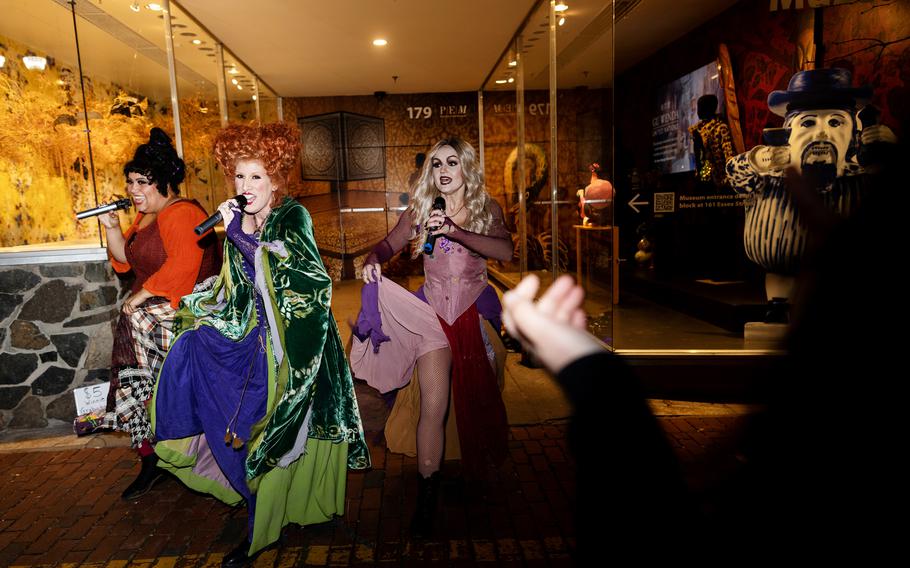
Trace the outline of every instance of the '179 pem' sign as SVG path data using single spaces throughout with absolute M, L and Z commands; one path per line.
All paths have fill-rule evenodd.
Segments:
M 471 109 L 467 104 L 456 104 L 454 105 L 439 105 L 438 107 L 426 106 L 411 106 L 407 107 L 408 119 L 428 119 L 434 116 L 445 118 L 454 117 L 464 117 L 468 116 Z

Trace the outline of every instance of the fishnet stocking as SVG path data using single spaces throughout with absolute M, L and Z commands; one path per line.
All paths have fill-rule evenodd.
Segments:
M 440 469 L 445 441 L 445 421 L 448 405 L 450 388 L 451 350 L 446 348 L 430 352 L 420 357 L 417 361 L 418 377 L 420 389 L 420 415 L 417 427 L 417 452 L 418 470 L 422 477 L 427 477 Z

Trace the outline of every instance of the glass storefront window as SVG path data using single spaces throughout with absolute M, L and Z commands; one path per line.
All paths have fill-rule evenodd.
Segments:
M 220 47 L 215 39 L 201 26 L 178 6 L 171 2 L 171 15 L 174 55 L 177 65 L 180 124 L 182 138 L 183 156 L 187 166 L 187 175 L 182 189 L 186 197 L 197 200 L 207 211 L 212 212 L 229 196 L 224 177 L 212 155 L 212 150 L 214 139 L 221 127 L 218 85 L 220 69 L 218 63 L 217 51 Z
M 586 307 L 594 334 L 612 344 L 613 305 L 617 298 L 618 239 L 612 220 L 612 193 L 603 196 L 603 184 L 593 184 L 587 197 L 587 223 L 580 214 L 580 195 L 592 184 L 591 166 L 595 164 L 606 184 L 612 177 L 612 63 L 613 59 L 612 6 L 593 1 L 572 2 L 566 10 L 556 9 L 556 2 L 538 1 L 484 85 L 485 114 L 484 133 L 487 178 L 503 178 L 505 210 L 516 241 L 516 261 L 508 266 L 491 267 L 491 271 L 505 286 L 513 286 L 525 273 L 536 273 L 546 287 L 559 273 L 577 274 L 587 291 Z
M 702 120 L 699 108 L 710 97 L 714 97 L 711 112 L 725 125 L 730 123 L 720 68 L 722 43 L 739 41 L 714 17 L 722 12 L 752 12 L 748 19 L 726 18 L 728 29 L 752 29 L 752 21 L 769 17 L 768 6 L 744 2 L 715 2 L 697 17 L 674 4 L 663 5 L 660 16 L 673 24 L 652 38 L 649 52 L 642 51 L 636 32 L 655 15 L 653 8 L 642 5 L 616 16 L 616 146 L 613 178 L 617 193 L 615 222 L 620 232 L 620 254 L 624 259 L 621 301 L 617 310 L 616 347 L 623 350 L 656 349 L 740 350 L 749 346 L 744 339 L 744 323 L 763 319 L 764 300 L 760 275 L 746 260 L 742 246 L 744 203 L 726 183 L 722 165 L 728 156 L 719 156 L 711 174 L 698 157 L 694 130 Z M 807 11 L 786 15 L 794 22 L 811 14 Z M 764 108 L 767 92 L 757 98 Z
M 517 281 L 523 271 L 523 263 L 526 258 L 526 242 L 523 238 L 526 206 L 525 197 L 521 183 L 523 162 L 517 159 L 519 147 L 517 140 L 522 139 L 520 123 L 522 118 L 520 113 L 521 57 L 517 40 L 513 40 L 512 44 L 491 72 L 482 90 L 483 104 L 484 171 L 487 190 L 502 208 L 508 228 L 513 235 L 514 249 L 512 261 L 506 263 L 490 262 L 489 270 L 498 278 L 510 282 Z
M 260 111 L 260 121 L 265 124 L 279 121 L 279 103 L 278 96 L 264 83 L 260 80 L 258 83 L 257 95 Z
M 0 93 L 7 102 L 0 111 L 0 197 L 9 205 L 0 212 L 0 254 L 103 246 L 99 222 L 94 218 L 76 221 L 75 213 L 110 201 L 124 194 L 122 167 L 139 144 L 146 141 L 151 127 L 159 127 L 169 134 L 187 163 L 187 178 L 181 189 L 184 195 L 197 200 L 210 212 L 228 196 L 224 179 L 211 156 L 212 140 L 221 126 L 221 115 L 242 122 L 255 119 L 260 110 L 265 120 L 278 120 L 278 97 L 227 50 L 223 52 L 225 68 L 219 66 L 220 43 L 178 5 L 171 1 L 169 19 L 157 4 L 81 0 L 72 3 L 54 0 L 11 0 L 4 3 L 4 15 L 0 23 Z M 172 94 L 168 50 L 173 50 L 177 98 Z M 226 105 L 219 104 L 219 81 L 226 76 Z M 175 128 L 175 102 L 179 111 L 179 133 Z M 170 24 L 171 47 L 166 34 L 168 20 Z M 126 211 L 127 222 L 134 213 Z
M 173 135 L 166 68 L 161 66 L 164 56 L 153 38 L 163 43 L 164 25 L 154 14 L 131 14 L 142 20 L 127 23 L 101 10 L 99 2 L 81 2 L 74 5 L 80 50 L 77 54 L 73 13 L 54 1 L 6 2 L 1 35 L 6 64 L 2 72 L 3 87 L 15 104 L 1 112 L 4 136 L 25 128 L 29 134 L 2 143 L 0 191 L 20 194 L 17 217 L 3 220 L 2 246 L 52 246 L 100 243 L 97 219 L 75 221 L 74 212 L 105 202 L 124 193 L 121 167 L 137 144 L 147 139 L 150 127 L 159 126 Z M 25 54 L 44 58 L 45 66 L 29 69 L 19 63 Z M 19 151 L 26 151 L 28 156 L 16 160 Z M 41 191 L 23 191 L 33 185 Z M 91 147 L 85 130 L 91 132 Z M 81 53 L 82 75 L 78 72 Z
M 252 97 L 257 96 L 257 80 L 254 74 L 229 50 L 224 48 L 224 57 L 228 118 L 230 122 L 249 122 L 258 118 L 256 100 Z
M 608 344 L 613 344 L 613 305 L 619 301 L 618 258 L 619 231 L 613 222 L 614 206 L 612 128 L 613 3 L 571 1 L 566 10 L 556 11 L 555 22 L 557 57 L 556 74 L 557 149 L 555 210 L 558 265 L 557 272 L 573 274 L 586 291 L 586 309 L 590 331 Z
M 524 148 L 524 185 L 527 203 L 526 224 L 527 270 L 540 276 L 545 285 L 551 281 L 553 273 L 565 270 L 568 262 L 568 247 L 560 238 L 558 224 L 554 224 L 554 206 L 551 199 L 553 179 L 557 165 L 553 161 L 550 118 L 552 109 L 550 91 L 556 87 L 551 78 L 550 15 L 550 1 L 542 1 L 528 20 L 518 39 L 521 51 L 522 87 L 520 98 L 523 102 Z

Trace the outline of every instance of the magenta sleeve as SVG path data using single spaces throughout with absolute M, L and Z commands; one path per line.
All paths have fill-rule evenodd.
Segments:
M 377 264 L 385 263 L 405 247 L 410 239 L 413 223 L 413 216 L 411 210 L 407 210 L 400 215 L 396 225 L 388 235 L 374 247 L 370 254 L 365 258 L 364 264 Z
M 446 235 L 447 239 L 460 243 L 474 252 L 484 257 L 502 261 L 509 261 L 513 255 L 513 245 L 510 232 L 506 228 L 501 207 L 492 198 L 490 207 L 493 217 L 493 222 L 488 232 L 484 234 L 472 232 L 457 226 L 447 218 L 447 223 L 455 229 Z

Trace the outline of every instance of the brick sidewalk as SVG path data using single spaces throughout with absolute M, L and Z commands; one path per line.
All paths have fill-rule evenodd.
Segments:
M 566 448 L 565 423 L 511 428 L 510 458 L 482 484 L 466 485 L 459 480 L 457 461 L 445 464 L 436 539 L 425 542 L 411 541 L 406 532 L 416 498 L 416 459 L 387 452 L 378 433 L 368 433 L 374 468 L 369 472 L 349 472 L 345 515 L 334 522 L 307 527 L 289 526 L 284 547 L 261 554 L 254 566 L 394 566 L 430 565 L 569 566 L 575 536 L 571 512 L 574 499 L 574 466 Z M 232 509 L 212 498 L 191 492 L 174 479 L 168 479 L 135 503 L 121 502 L 119 495 L 136 474 L 139 464 L 128 447 L 0 454 L 0 566 L 49 567 L 218 567 L 222 557 L 238 543 L 245 530 L 246 508 Z M 673 417 L 660 419 L 694 486 L 705 482 L 707 468 L 699 466 L 734 434 L 740 418 L 728 417 Z

